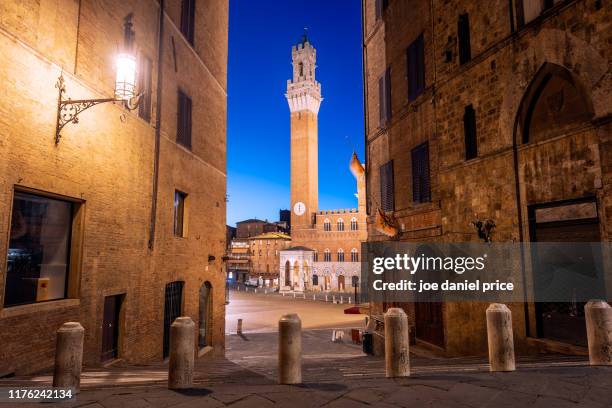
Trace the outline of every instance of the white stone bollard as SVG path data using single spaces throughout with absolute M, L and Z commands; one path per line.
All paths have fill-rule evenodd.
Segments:
M 79 322 L 65 322 L 57 331 L 55 358 L 55 366 L 53 380 L 53 387 L 66 388 L 71 389 L 73 393 L 78 393 L 80 388 L 80 379 L 82 366 L 83 352 L 84 329 Z
M 486 310 L 487 331 L 490 372 L 503 371 L 515 371 L 515 360 L 513 340 L 512 320 L 511 311 L 505 304 L 493 303 Z
M 349 305 L 351 302 L 351 298 L 349 295 L 348 300 Z
M 296 298 L 296 294 L 297 293 L 293 292 L 293 298 Z
M 590 300 L 585 306 L 585 313 L 587 334 L 590 365 L 612 365 L 612 307 L 606 302 L 602 300 Z
M 278 350 L 279 384 L 300 384 L 302 381 L 302 365 L 301 332 L 301 320 L 297 314 L 286 314 L 279 321 L 279 339 Z
M 169 362 L 168 385 L 168 389 L 184 389 L 192 387 L 195 352 L 195 325 L 190 317 L 183 316 L 175 319 L 170 328 L 170 345 Z
M 238 335 L 242 335 L 243 321 L 244 320 L 240 318 L 237 322 L 237 333 Z
M 284 297 L 285 296 L 285 292 L 282 292 L 282 296 Z
M 341 295 L 340 300 L 340 304 L 343 304 L 343 298 Z
M 328 302 L 328 296 L 326 293 L 325 298 L 325 302 Z
M 335 295 L 332 295 L 332 303 L 335 304 L 336 304 L 336 299 Z
M 303 293 L 303 299 L 306 299 L 306 295 L 307 294 Z
M 313 301 L 316 301 L 316 294 L 313 294 Z
M 400 308 L 389 308 L 384 317 L 385 345 L 385 369 L 387 378 L 410 376 L 409 341 L 408 324 L 407 314 Z

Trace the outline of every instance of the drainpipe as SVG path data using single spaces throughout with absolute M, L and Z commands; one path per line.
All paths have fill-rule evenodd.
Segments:
M 161 127 L 162 99 L 163 55 L 164 14 L 164 0 L 160 0 L 159 6 L 158 41 L 157 50 L 158 48 L 157 63 L 157 82 L 155 131 L 155 140 L 153 172 L 151 204 L 150 223 L 150 228 L 148 244 L 149 251 L 154 249 L 156 221 L 157 203 L 159 176 L 159 167 L 160 149 Z

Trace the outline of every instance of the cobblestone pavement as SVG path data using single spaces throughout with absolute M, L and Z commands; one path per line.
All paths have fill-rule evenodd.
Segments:
M 522 407 L 530 406 L 552 408 L 575 407 L 611 407 L 612 367 L 589 367 L 583 357 L 539 356 L 519 359 L 517 371 L 512 373 L 489 373 L 484 358 L 433 359 L 412 356 L 412 377 L 400 379 L 385 379 L 383 360 L 363 355 L 358 346 L 345 343 L 331 343 L 331 330 L 313 330 L 304 332 L 303 341 L 304 354 L 303 369 L 304 384 L 300 386 L 284 386 L 276 384 L 275 333 L 257 333 L 242 337 L 234 335 L 228 337 L 228 358 L 203 357 L 197 361 L 194 388 L 183 392 L 166 390 L 167 366 L 162 363 L 135 367 L 115 367 L 106 369 L 86 370 L 83 375 L 81 392 L 74 401 L 61 403 L 61 407 L 144 407 L 265 407 L 269 406 L 308 407 Z M 17 386 L 49 386 L 51 379 L 50 375 L 0 380 L 0 387 Z M 18 405 L 0 404 L 0 406 L 37 407 L 42 405 L 22 403 Z

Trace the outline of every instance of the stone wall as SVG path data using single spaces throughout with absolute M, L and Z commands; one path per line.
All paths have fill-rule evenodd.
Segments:
M 380 200 L 378 168 L 389 160 L 394 160 L 395 218 L 401 231 L 399 239 L 409 241 L 478 241 L 472 220 L 490 218 L 496 222 L 492 241 L 530 241 L 528 210 L 533 205 L 594 196 L 597 203 L 601 240 L 608 240 L 610 224 L 610 159 L 609 148 L 612 75 L 610 71 L 610 8 L 591 0 L 561 1 L 528 24 L 520 25 L 513 0 L 512 14 L 507 1 L 490 1 L 485 8 L 481 2 L 465 0 L 449 1 L 391 1 L 381 20 L 375 22 L 374 1 L 364 0 L 366 21 L 364 31 L 367 87 L 366 92 L 368 195 L 370 207 L 368 222 L 369 240 L 387 240 L 375 229 L 373 216 Z M 554 137 L 538 142 L 523 143 L 519 114 L 525 105 L 532 85 L 551 64 L 563 71 L 585 99 L 592 115 L 588 121 L 561 131 Z M 443 304 L 444 342 L 441 352 L 449 355 L 486 353 L 485 305 L 472 303 Z M 410 149 L 425 140 L 429 141 L 432 202 L 423 204 L 411 204 L 411 176 Z M 405 49 L 421 31 L 424 35 L 426 89 L 414 102 L 407 101 Z M 537 337 L 533 305 L 512 305 L 517 351 L 529 350 L 529 338 Z M 387 66 L 391 67 L 393 116 L 390 125 L 378 127 L 378 78 Z M 478 158 L 466 160 L 463 117 L 465 107 L 471 104 L 475 110 Z M 462 13 L 469 13 L 471 60 L 460 66 L 457 53 L 457 20 Z M 385 305 L 372 304 L 372 314 L 382 313 Z

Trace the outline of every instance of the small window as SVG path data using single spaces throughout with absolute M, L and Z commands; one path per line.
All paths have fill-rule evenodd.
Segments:
M 151 59 L 143 55 L 141 58 L 141 63 L 139 75 L 139 81 L 138 92 L 142 94 L 141 99 L 138 105 L 138 113 L 139 117 L 148 122 L 151 120 L 152 83 L 151 75 L 152 65 Z
M 195 14 L 195 4 L 196 0 L 182 0 L 181 7 L 181 32 L 192 46 L 194 43 Z
M 391 86 L 390 67 L 388 67 L 383 75 L 379 79 L 379 110 L 380 120 L 379 124 L 381 128 L 387 125 L 391 118 Z
M 357 249 L 355 248 L 354 247 L 351 251 L 351 262 L 359 262 L 359 254 Z
M 177 143 L 191 150 L 192 144 L 191 136 L 192 130 L 192 101 L 186 94 L 179 90 L 178 95 L 178 104 L 177 127 Z
M 350 221 L 350 227 L 351 231 L 355 231 L 358 230 L 358 223 L 356 218 L 354 216 Z
M 342 218 L 339 218 L 337 221 L 337 230 L 340 231 L 344 231 L 344 222 Z
M 458 38 L 459 56 L 459 60 L 460 64 L 464 64 L 471 60 L 470 30 L 469 21 L 469 15 L 466 13 L 459 16 L 458 25 Z
M 414 202 L 418 203 L 429 202 L 431 198 L 430 187 L 429 157 L 428 148 L 428 143 L 426 142 L 416 147 L 411 151 L 412 167 L 413 199 Z
M 329 249 L 325 249 L 324 254 L 324 262 L 331 262 L 331 253 Z
M 174 197 L 174 235 L 178 237 L 186 237 L 186 202 L 187 194 L 184 193 L 177 190 Z
M 331 223 L 329 219 L 325 219 L 324 222 L 324 231 L 331 231 Z
M 318 262 L 318 251 L 314 251 L 313 257 L 313 261 L 316 262 Z
M 471 104 L 467 106 L 466 105 L 463 118 L 464 126 L 465 149 L 466 161 L 477 157 L 478 154 L 477 149 L 477 139 L 476 122 L 475 111 Z
M 420 34 L 415 41 L 411 43 L 406 52 L 407 58 L 407 68 L 408 90 L 408 100 L 411 101 L 415 100 L 420 94 L 422 94 L 425 88 L 425 74 L 424 51 L 424 41 L 423 34 Z
M 394 211 L 394 188 L 393 165 L 393 161 L 391 160 L 385 164 L 380 167 L 380 187 L 381 203 L 381 207 L 383 211 Z
M 338 263 L 339 262 L 344 262 L 344 253 L 343 249 L 338 249 L 337 256 Z
M 4 306 L 11 306 L 66 298 L 67 294 L 71 240 L 74 206 L 72 202 L 16 191 L 14 196 L 9 238 Z
M 312 282 L 313 286 L 318 286 L 318 275 L 314 274 L 312 277 Z

